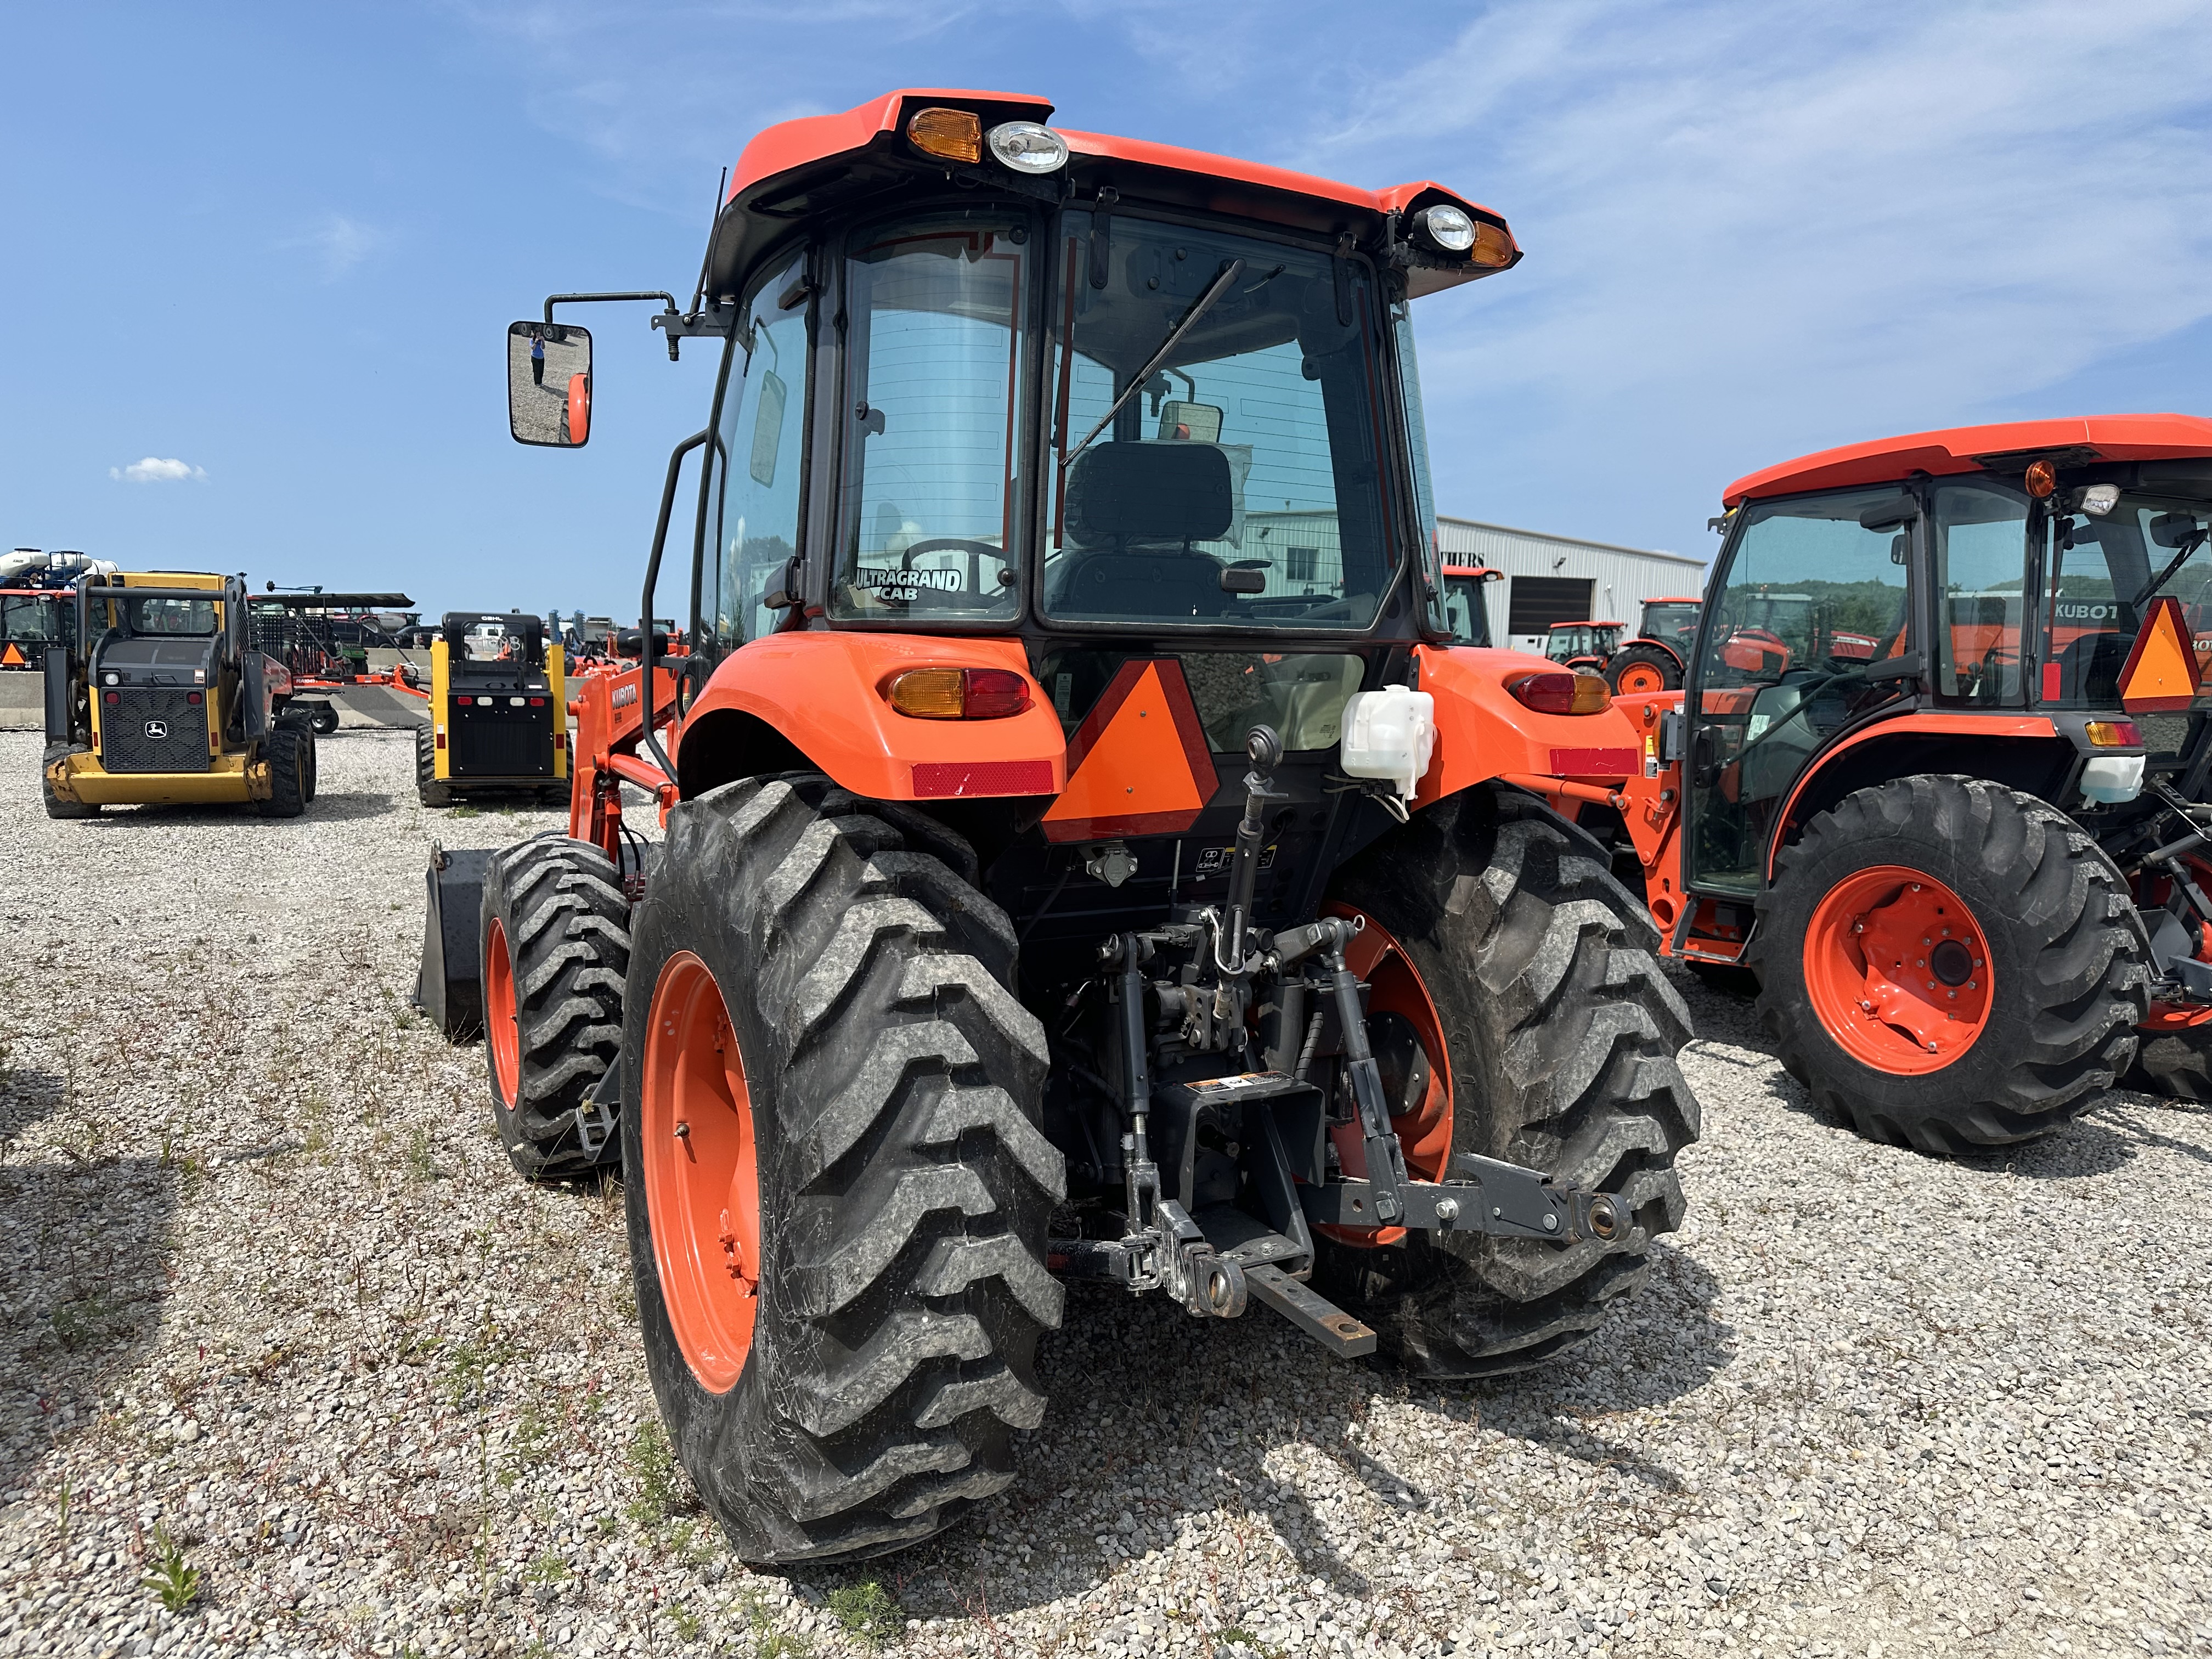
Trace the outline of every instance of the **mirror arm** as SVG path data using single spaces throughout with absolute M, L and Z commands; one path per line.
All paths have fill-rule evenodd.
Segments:
M 642 593 L 640 647 L 642 727 L 641 741 L 672 782 L 675 777 L 674 766 L 657 738 L 657 708 L 654 683 L 653 618 L 655 591 L 683 460 L 688 453 L 705 444 L 714 434 L 710 427 L 682 441 L 672 451 Z
M 673 296 L 663 290 L 631 291 L 549 295 L 544 305 L 544 321 L 550 325 L 556 304 L 661 301 L 664 308 L 650 319 L 650 325 L 665 334 L 671 361 L 678 361 L 679 341 L 684 337 L 727 335 L 736 319 L 738 307 L 718 303 L 688 314 L 680 311 Z

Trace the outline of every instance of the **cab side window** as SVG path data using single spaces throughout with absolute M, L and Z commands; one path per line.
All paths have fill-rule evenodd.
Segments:
M 734 349 L 744 355 L 732 365 L 714 459 L 721 483 L 714 551 L 716 572 L 710 599 L 712 629 L 723 646 L 732 647 L 770 631 L 779 614 L 761 605 L 769 582 L 799 550 L 805 424 L 806 418 L 809 305 L 799 290 L 805 265 L 803 255 L 773 274 L 754 292 L 744 325 L 751 331 L 749 353 L 742 332 Z M 787 295 L 794 296 L 788 310 L 778 307 Z
M 1699 707 L 1692 712 L 1691 783 L 1694 796 L 1691 854 L 1696 880 L 1752 891 L 1774 818 L 1811 756 L 1836 728 L 1899 693 L 1910 681 L 1869 679 L 1869 670 L 1910 650 L 1911 528 L 1866 529 L 1859 520 L 1863 510 L 1899 499 L 1899 489 L 1889 486 L 1750 504 L 1716 577 L 1699 672 Z
M 1984 705 L 2014 705 L 2023 701 L 2028 500 L 2023 493 L 1977 481 L 1942 486 L 1936 493 L 1932 521 L 1935 538 L 1938 658 L 1936 683 L 1939 695 Z

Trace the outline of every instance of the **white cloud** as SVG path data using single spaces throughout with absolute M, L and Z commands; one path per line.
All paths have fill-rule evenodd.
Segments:
M 164 459 L 149 456 L 121 467 L 110 467 L 110 478 L 137 483 L 149 483 L 206 480 L 208 475 L 204 468 L 176 459 Z

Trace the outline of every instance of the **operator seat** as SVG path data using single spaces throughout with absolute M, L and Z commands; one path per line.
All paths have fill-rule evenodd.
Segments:
M 2113 630 L 2081 635 L 2065 647 L 2058 655 L 2060 698 L 2066 702 L 2079 705 L 2117 706 L 2119 701 L 2118 678 L 2134 642 L 2131 635 Z
M 1157 618 L 1219 616 L 1230 600 L 1220 586 L 1223 563 L 1191 545 L 1225 536 L 1234 520 L 1235 504 L 1229 460 L 1218 447 L 1201 441 L 1114 441 L 1093 447 L 1079 457 L 1067 479 L 1065 532 L 1074 554 L 1048 599 L 1055 614 L 1088 617 Z

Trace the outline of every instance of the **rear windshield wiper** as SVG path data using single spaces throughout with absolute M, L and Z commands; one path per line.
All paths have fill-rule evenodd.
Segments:
M 1060 466 L 1065 471 L 1112 421 L 1122 407 L 1150 381 L 1181 340 L 1245 270 L 1245 261 L 1240 258 L 1229 261 L 1182 319 L 1089 433 L 1061 459 Z

